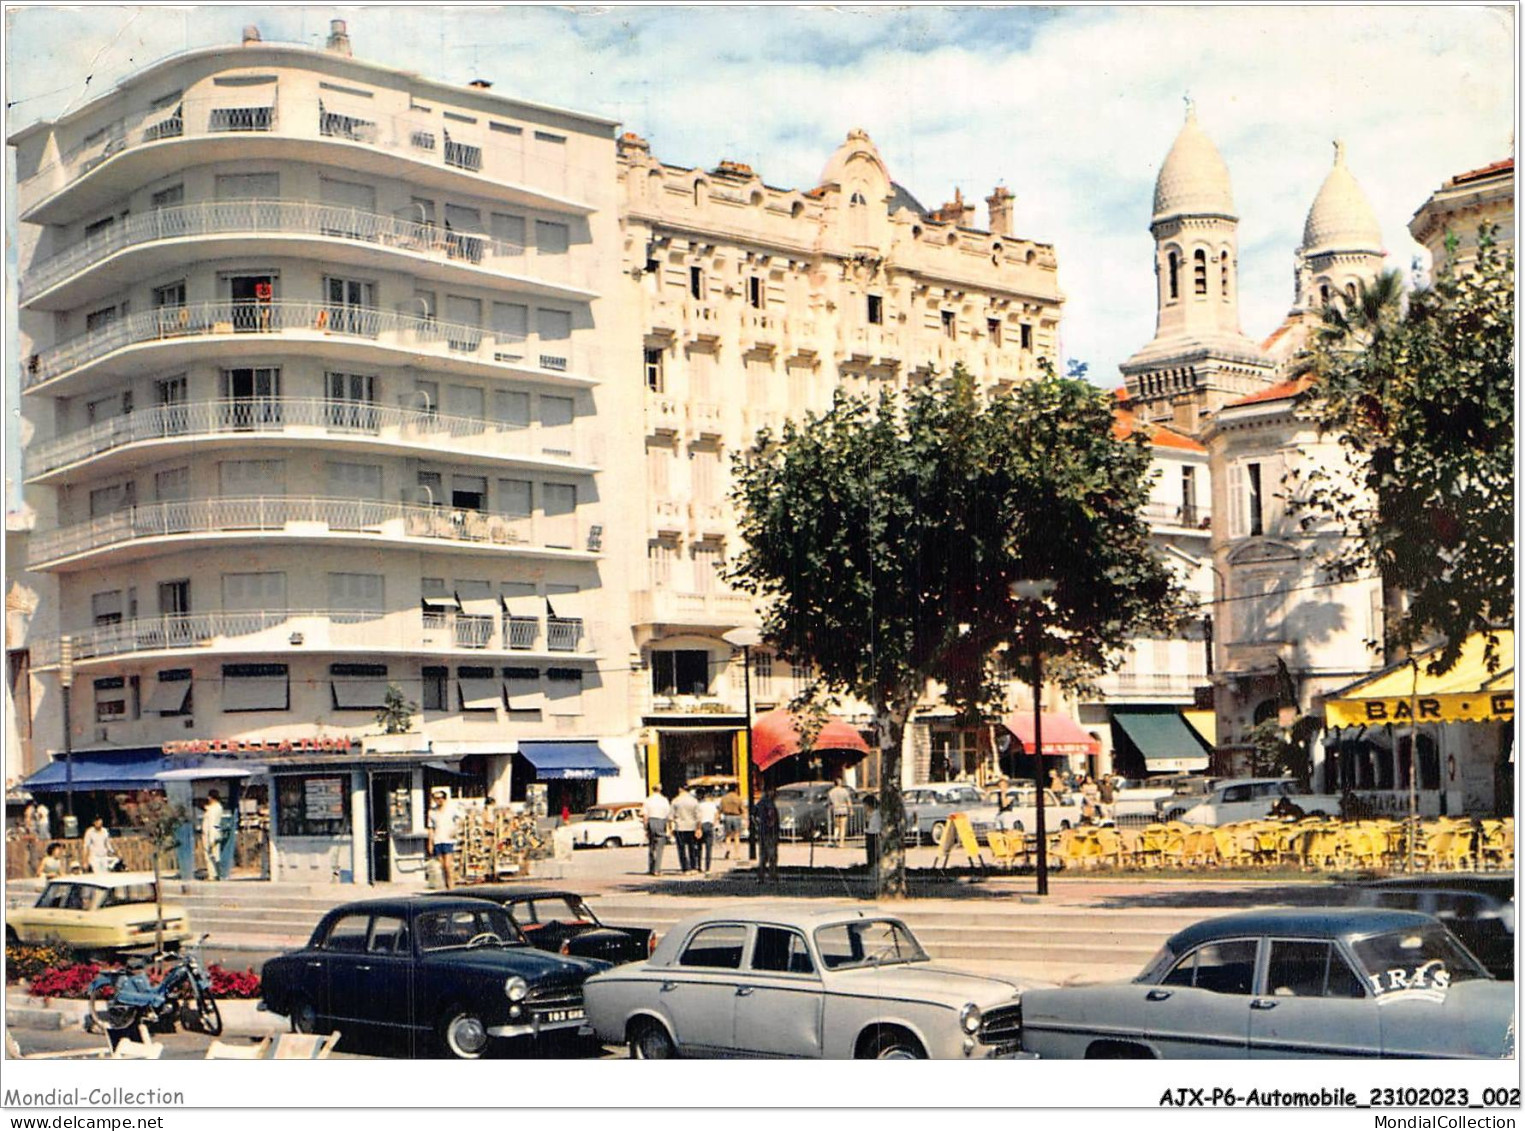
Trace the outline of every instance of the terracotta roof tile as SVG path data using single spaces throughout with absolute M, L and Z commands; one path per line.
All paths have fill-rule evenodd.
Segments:
M 1483 167 L 1460 174 L 1452 178 L 1450 183 L 1454 186 L 1460 185 L 1485 178 L 1508 171 L 1512 171 L 1514 166 L 1514 159 L 1510 157 Z
M 1142 432 L 1153 446 L 1178 450 L 1203 452 L 1207 450 L 1204 445 L 1168 425 L 1150 424 L 1140 421 L 1136 415 L 1124 409 L 1115 409 L 1112 433 L 1115 439 L 1126 440 L 1136 433 Z
M 1229 403 L 1224 407 L 1235 407 L 1291 399 L 1299 395 L 1312 384 L 1312 377 L 1301 377 L 1291 380 L 1282 382 Z

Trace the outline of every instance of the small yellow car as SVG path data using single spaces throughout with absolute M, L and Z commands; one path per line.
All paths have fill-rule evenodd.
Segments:
M 114 950 L 154 946 L 156 924 L 156 883 L 151 872 L 70 875 L 50 880 L 32 907 L 9 909 L 6 913 L 6 941 L 33 943 L 56 942 L 81 950 Z M 163 907 L 163 942 L 176 945 L 192 938 L 184 907 L 165 903 Z

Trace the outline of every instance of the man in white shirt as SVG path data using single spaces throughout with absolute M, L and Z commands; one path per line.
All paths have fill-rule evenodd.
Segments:
M 83 838 L 83 852 L 93 873 L 108 873 L 111 869 L 111 844 L 109 832 L 105 829 L 102 818 L 97 817 L 86 831 Z
M 831 811 L 837 847 L 844 847 L 852 802 L 852 792 L 839 780 L 828 792 L 827 798 Z
M 685 784 L 672 802 L 671 813 L 674 835 L 679 850 L 680 870 L 685 874 L 696 869 L 698 841 L 695 834 L 699 826 L 699 803 Z
M 659 788 L 653 788 L 643 807 L 643 816 L 646 822 L 648 837 L 648 873 L 652 875 L 660 875 L 668 834 L 668 824 L 671 811 L 671 804 Z
M 202 825 L 202 844 L 206 865 L 208 879 L 214 881 L 221 880 L 222 847 L 224 839 L 223 821 L 224 811 L 218 792 L 211 789 L 204 807 Z
M 430 854 L 440 860 L 444 884 L 447 889 L 453 887 L 453 857 L 457 832 L 457 817 L 444 792 L 434 794 L 432 809 L 428 817 L 428 837 L 427 846 Z
M 708 873 L 711 869 L 714 841 L 719 820 L 719 806 L 711 794 L 698 802 L 698 832 L 699 842 L 695 847 L 695 867 L 698 868 L 698 858 L 702 856 L 704 872 Z

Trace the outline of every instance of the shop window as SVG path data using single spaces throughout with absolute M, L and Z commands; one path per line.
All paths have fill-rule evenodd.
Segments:
M 277 815 L 277 830 L 279 835 L 289 837 L 326 837 L 347 835 L 350 830 L 349 807 L 347 803 L 347 775 L 304 775 L 278 778 Z M 360 937 L 363 948 L 364 932 L 362 928 Z

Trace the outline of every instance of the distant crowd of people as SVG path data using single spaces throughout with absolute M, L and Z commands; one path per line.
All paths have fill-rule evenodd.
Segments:
M 732 785 L 717 798 L 712 792 L 698 797 L 686 783 L 670 801 L 660 789 L 654 788 L 642 808 L 648 836 L 648 873 L 654 875 L 660 874 L 667 842 L 670 838 L 676 846 L 681 873 L 711 872 L 716 838 L 721 839 L 725 845 L 723 859 L 730 859 L 734 851 L 739 857 L 744 802 L 736 786 Z M 774 809 L 774 827 L 776 840 L 776 813 Z

